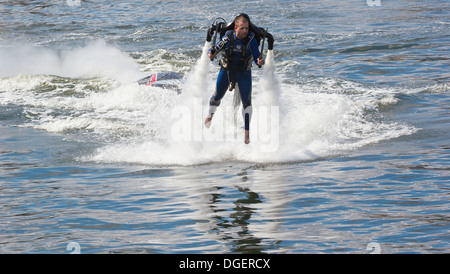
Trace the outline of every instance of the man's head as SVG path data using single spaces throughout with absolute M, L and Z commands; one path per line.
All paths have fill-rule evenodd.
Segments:
M 238 39 L 243 39 L 246 37 L 247 37 L 249 29 L 249 23 L 248 16 L 242 15 L 240 15 L 236 17 L 234 23 L 235 23 L 235 27 L 236 35 Z

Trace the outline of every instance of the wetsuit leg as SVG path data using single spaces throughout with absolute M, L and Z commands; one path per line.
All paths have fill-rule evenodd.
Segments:
M 240 94 L 243 107 L 242 113 L 244 121 L 244 126 L 245 130 L 249 130 L 249 129 L 252 113 L 251 97 L 252 91 L 252 83 L 251 72 L 250 70 L 246 72 L 237 73 L 237 82 L 238 80 Z
M 237 81 L 239 85 L 239 89 L 242 103 L 244 109 L 251 105 L 252 84 L 251 72 L 250 70 L 246 72 L 241 72 L 237 73 Z
M 221 101 L 221 100 L 224 96 L 227 90 L 229 83 L 228 73 L 226 69 L 222 68 L 221 68 L 219 72 L 219 73 L 216 84 L 216 89 L 213 95 L 210 99 L 210 107 L 215 107 L 214 110 L 220 105 Z M 215 111 L 211 112 L 214 113 L 214 112 Z
M 209 114 L 205 120 L 205 127 L 208 128 L 210 127 L 213 116 L 221 102 L 221 100 L 224 96 L 227 90 L 229 85 L 230 80 L 229 82 L 228 72 L 225 68 L 221 68 L 216 83 L 216 89 L 209 102 L 210 107 L 209 108 Z

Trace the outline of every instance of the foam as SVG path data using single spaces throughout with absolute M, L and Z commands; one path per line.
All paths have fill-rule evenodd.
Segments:
M 411 91 L 397 88 L 372 87 L 341 79 L 327 78 L 299 79 L 298 84 L 280 81 L 284 71 L 277 68 L 273 51 L 268 51 L 262 71 L 255 67 L 253 78 L 253 114 L 251 126 L 251 143 L 245 146 L 240 105 L 236 106 L 232 93 L 227 92 L 209 130 L 202 125 L 208 112 L 208 100 L 214 89 L 218 68 L 206 57 L 210 45 L 206 43 L 197 62 L 186 75 L 181 96 L 173 91 L 152 87 L 141 86 L 127 81 L 141 74 L 133 59 L 116 48 L 98 40 L 84 47 L 59 52 L 43 49 L 24 51 L 25 55 L 35 59 L 30 63 L 21 58 L 13 71 L 20 75 L 0 79 L 0 104 L 15 104 L 23 106 L 27 121 L 22 125 L 63 134 L 73 134 L 84 133 L 82 137 L 99 143 L 100 147 L 91 153 L 78 159 L 82 161 L 141 163 L 151 165 L 194 165 L 215 162 L 241 161 L 260 163 L 278 163 L 309 160 L 328 157 L 382 141 L 413 133 L 419 130 L 412 126 L 386 119 L 379 110 L 398 103 L 397 94 Z M 49 75 L 57 71 L 67 78 Z M 0 55 L 4 59 L 5 49 L 0 49 Z M 70 96 L 64 95 L 65 91 L 77 94 Z M 176 57 L 188 61 L 185 55 Z M 69 77 L 87 77 L 84 79 L 74 79 Z M 156 68 L 161 68 L 157 61 Z
M 302 161 L 325 157 L 381 141 L 413 133 L 416 129 L 408 125 L 365 117 L 367 110 L 377 110 L 380 104 L 393 104 L 397 102 L 391 91 L 373 90 L 353 83 L 331 79 L 323 79 L 304 88 L 288 84 L 281 84 L 277 75 L 273 52 L 269 51 L 263 73 L 263 77 L 254 83 L 254 114 L 252 119 L 251 142 L 248 146 L 243 143 L 242 119 L 239 111 L 234 108 L 232 95 L 227 93 L 215 115 L 211 129 L 206 130 L 202 123 L 207 114 L 208 100 L 214 85 L 215 75 L 206 56 L 208 46 L 205 45 L 202 55 L 186 81 L 181 99 L 170 105 L 165 112 L 155 114 L 168 123 L 159 124 L 160 138 L 149 138 L 121 144 L 117 143 L 100 148 L 90 160 L 105 162 L 127 162 L 157 165 L 192 165 L 228 161 L 240 161 L 264 163 Z M 274 107 L 276 116 L 267 115 L 272 109 L 268 107 Z M 278 132 L 276 136 L 270 136 L 271 129 Z M 170 121 L 166 119 L 168 112 L 172 112 Z M 341 90 L 335 90 L 339 85 Z M 264 136 L 263 132 L 270 133 Z
M 59 51 L 51 49 L 36 47 L 25 45 L 20 45 L 10 48 L 0 48 L 0 77 L 9 77 L 21 75 L 55 75 L 74 78 L 97 77 L 108 77 L 124 83 L 128 83 L 137 80 L 143 76 L 138 66 L 130 56 L 117 48 L 107 44 L 104 40 L 98 40 L 88 43 L 87 46 Z

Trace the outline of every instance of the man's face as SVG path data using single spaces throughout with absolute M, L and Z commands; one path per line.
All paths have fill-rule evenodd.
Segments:
M 241 40 L 247 37 L 249 29 L 249 23 L 247 22 L 238 21 L 235 26 L 235 29 L 237 38 Z

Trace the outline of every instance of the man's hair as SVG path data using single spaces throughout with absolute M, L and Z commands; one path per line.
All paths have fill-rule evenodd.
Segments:
M 247 16 L 242 15 L 239 15 L 235 18 L 234 22 L 236 26 L 240 21 L 244 23 L 249 23 L 249 20 L 245 17 Z

